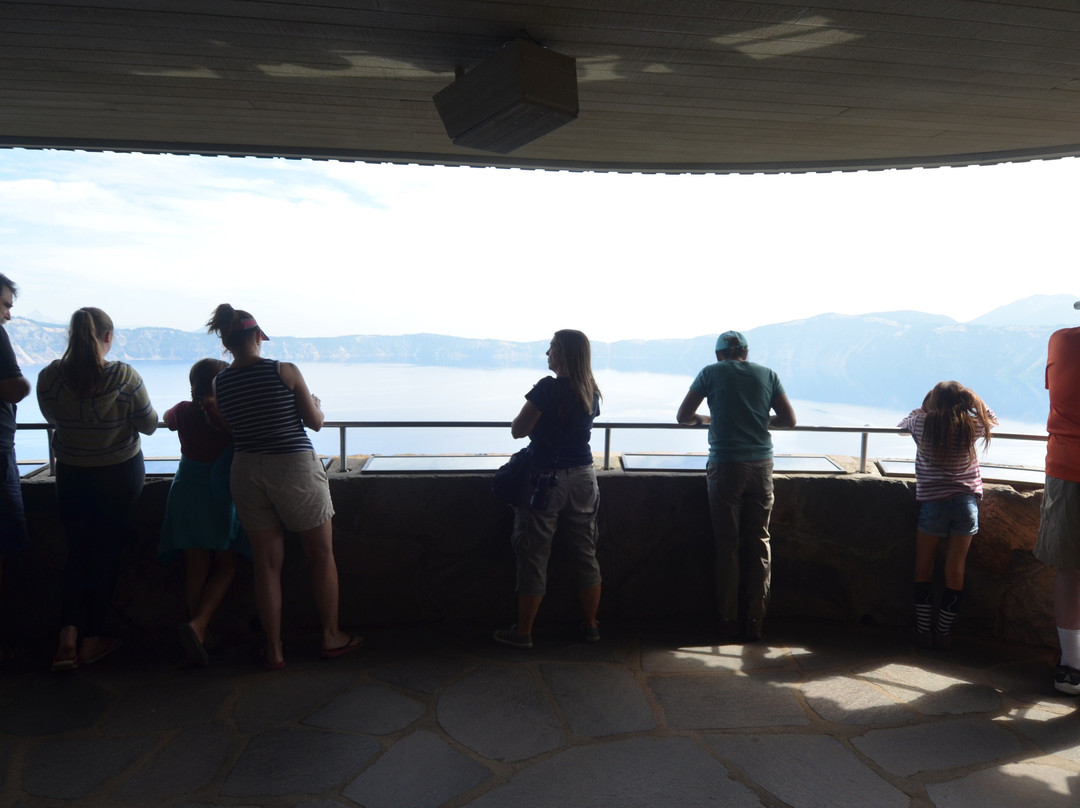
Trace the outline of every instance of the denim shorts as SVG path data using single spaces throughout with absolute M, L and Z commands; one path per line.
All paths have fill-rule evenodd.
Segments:
M 973 494 L 960 494 L 945 500 L 925 502 L 921 503 L 917 528 L 918 532 L 931 536 L 945 538 L 950 535 L 965 536 L 975 535 L 978 531 L 978 498 Z

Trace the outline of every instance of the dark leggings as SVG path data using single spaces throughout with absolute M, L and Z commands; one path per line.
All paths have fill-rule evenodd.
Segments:
M 145 466 L 141 452 L 133 458 L 112 466 L 85 467 L 56 463 L 56 486 L 60 516 L 67 537 L 68 557 L 63 576 L 61 615 L 63 626 L 75 625 L 81 637 L 101 637 L 116 580 L 121 555 L 134 533 L 132 517 L 144 484 Z

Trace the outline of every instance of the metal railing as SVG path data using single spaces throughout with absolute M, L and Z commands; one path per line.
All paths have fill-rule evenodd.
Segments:
M 346 431 L 352 428 L 372 429 L 395 428 L 501 428 L 509 430 L 511 423 L 507 421 L 326 421 L 323 428 L 339 429 L 340 446 L 339 471 L 346 471 L 347 444 Z M 901 435 L 906 433 L 894 427 L 846 426 L 798 426 L 776 432 L 806 432 L 859 434 L 860 438 L 859 471 L 864 474 L 866 470 L 869 438 L 871 434 Z M 611 469 L 611 451 L 612 433 L 617 430 L 708 430 L 708 425 L 682 425 L 669 423 L 595 422 L 592 430 L 602 430 L 604 435 L 603 470 Z M 994 440 L 1046 441 L 1048 436 L 1023 433 L 1007 433 L 994 431 L 993 436 Z
M 507 421 L 325 421 L 323 429 L 337 429 L 339 433 L 339 472 L 347 471 L 347 433 L 349 429 L 439 428 L 446 429 L 494 428 L 510 429 L 511 422 Z M 775 432 L 839 433 L 860 435 L 859 472 L 866 473 L 869 436 L 873 434 L 901 435 L 905 433 L 894 427 L 848 426 L 799 426 Z M 603 430 L 604 438 L 603 470 L 611 469 L 611 453 L 612 433 L 618 430 L 708 430 L 708 425 L 682 425 L 670 423 L 594 422 L 593 430 Z M 47 423 L 18 424 L 18 430 L 46 430 L 48 434 L 50 475 L 55 472 L 55 460 L 52 450 L 53 428 Z M 993 440 L 1010 440 L 1046 442 L 1048 436 L 1024 433 L 1009 433 L 994 431 Z

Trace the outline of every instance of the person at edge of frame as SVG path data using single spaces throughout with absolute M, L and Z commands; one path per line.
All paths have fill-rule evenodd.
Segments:
M 17 285 L 0 272 L 0 476 L 0 569 L 0 586 L 2 586 L 3 564 L 4 557 L 23 550 L 28 542 L 28 534 L 14 443 L 17 406 L 31 391 L 30 383 L 23 375 L 17 361 L 6 330 L 3 326 L 11 320 L 11 310 L 18 293 Z M 18 650 L 6 642 L 0 641 L 0 662 L 18 654 Z

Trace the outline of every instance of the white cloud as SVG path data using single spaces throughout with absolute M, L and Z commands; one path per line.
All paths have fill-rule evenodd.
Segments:
M 299 161 L 13 151 L 0 151 L 0 266 L 20 284 L 20 311 L 42 310 L 62 322 L 79 305 L 101 305 L 124 327 L 154 325 L 198 329 L 216 304 L 225 301 L 254 312 L 270 333 L 301 335 L 429 332 L 511 339 L 545 339 L 555 328 L 578 327 L 595 339 L 682 337 L 838 312 L 920 309 L 966 320 L 1024 296 L 1075 292 L 1069 195 L 1080 170 L 1076 160 L 976 168 L 779 176 L 648 176 L 352 164 Z

